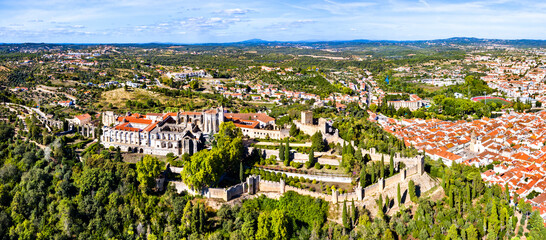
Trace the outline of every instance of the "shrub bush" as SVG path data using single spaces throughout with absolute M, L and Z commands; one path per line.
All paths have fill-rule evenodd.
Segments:
M 290 164 L 290 165 L 295 168 L 299 168 L 303 165 L 301 163 L 292 161 Z

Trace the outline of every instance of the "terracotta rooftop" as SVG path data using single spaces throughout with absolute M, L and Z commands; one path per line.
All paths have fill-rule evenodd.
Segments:
M 91 119 L 91 115 L 90 115 L 87 113 L 85 114 L 74 116 L 81 121 L 83 121 L 87 119 Z
M 224 115 L 226 118 L 244 120 L 248 120 L 259 121 L 265 123 L 267 123 L 271 121 L 275 121 L 275 118 L 273 118 L 264 113 L 225 113 Z

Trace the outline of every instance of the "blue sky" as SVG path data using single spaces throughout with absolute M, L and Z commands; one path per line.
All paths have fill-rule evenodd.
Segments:
M 342 40 L 361 39 L 384 40 L 420 40 L 456 37 L 469 37 L 515 39 L 546 39 L 546 1 L 508 0 L 455 1 L 413 0 L 370 0 L 366 1 L 302 0 L 235 0 L 231 1 L 185 0 L 88 0 L 84 1 L 62 0 L 0 0 L 0 42 L 100 43 L 132 43 L 155 42 L 193 43 L 214 42 L 231 42 L 257 38 L 267 40 L 289 41 L 294 40 Z

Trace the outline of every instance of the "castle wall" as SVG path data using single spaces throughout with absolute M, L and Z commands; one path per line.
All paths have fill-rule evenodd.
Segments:
M 279 192 L 280 186 L 281 185 L 280 182 L 276 182 L 264 180 L 260 179 L 259 184 L 259 191 L 266 192 Z

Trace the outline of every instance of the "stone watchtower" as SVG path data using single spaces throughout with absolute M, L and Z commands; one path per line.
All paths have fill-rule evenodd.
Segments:
M 420 175 L 424 175 L 423 174 L 425 171 L 425 159 L 424 155 L 422 156 L 418 156 L 418 163 L 417 161 L 418 169 L 417 168 L 419 176 Z
M 102 114 L 102 122 L 103 126 L 109 126 L 116 123 L 116 121 L 117 115 L 112 111 L 107 111 Z
M 311 111 L 302 111 L 301 114 L 301 123 L 304 125 L 312 125 L 313 123 L 313 112 Z

